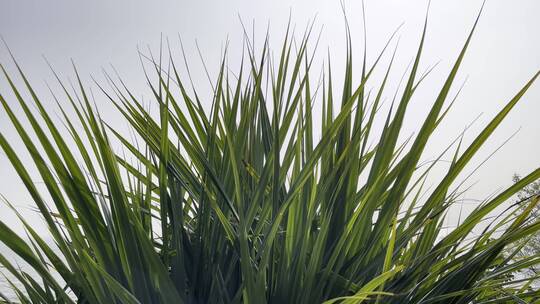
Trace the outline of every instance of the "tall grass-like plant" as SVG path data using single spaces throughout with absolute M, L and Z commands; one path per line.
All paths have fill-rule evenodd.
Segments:
M 14 96 L 13 101 L 0 100 L 34 164 L 23 163 L 6 138 L 0 134 L 0 144 L 28 191 L 48 227 L 53 245 L 21 217 L 29 238 L 23 238 L 0 222 L 0 240 L 31 267 L 31 272 L 23 271 L 2 255 L 0 259 L 20 303 L 311 303 L 532 303 L 540 294 L 527 280 L 511 275 L 540 261 L 539 255 L 515 259 L 502 254 L 506 247 L 540 230 L 540 223 L 526 220 L 538 199 L 524 209 L 516 205 L 489 225 L 482 225 L 493 211 L 526 185 L 540 177 L 538 168 L 498 195 L 478 205 L 457 227 L 446 234 L 440 232 L 446 214 L 461 192 L 451 187 L 460 173 L 537 78 L 537 72 L 465 148 L 459 139 L 440 155 L 451 154 L 452 161 L 443 176 L 424 197 L 426 177 L 434 165 L 418 166 L 424 150 L 436 127 L 444 127 L 443 119 L 453 98 L 449 93 L 472 36 L 473 28 L 416 135 L 405 142 L 400 141 L 406 109 L 423 77 L 418 72 L 425 35 L 424 28 L 417 54 L 388 112 L 379 113 L 382 97 L 389 94 L 385 88 L 392 64 L 381 66 L 386 46 L 372 66 L 367 64 L 365 54 L 359 72 L 354 64 L 349 34 L 344 80 L 337 91 L 328 60 L 320 88 L 313 80 L 309 30 L 297 44 L 288 29 L 276 60 L 270 60 L 268 42 L 259 53 L 247 39 L 243 61 L 234 74 L 224 58 L 213 86 L 211 109 L 202 107 L 202 97 L 186 83 L 172 58 L 167 64 L 151 59 L 152 72 L 146 73 L 159 115 L 153 115 L 121 80 L 109 79 L 113 88 L 103 90 L 102 97 L 110 100 L 136 133 L 139 143 L 111 128 L 100 117 L 78 72 L 75 92 L 58 80 L 64 92 L 57 99 L 64 126 L 57 124 L 17 64 L 22 87 L 1 67 Z M 366 85 L 375 70 L 383 70 L 384 77 L 369 94 Z M 35 179 L 43 180 L 47 195 L 37 190 Z M 385 126 L 380 134 L 372 127 L 380 118 Z M 121 142 L 124 152 L 118 153 L 114 142 Z M 14 115 L 14 108 L 22 109 L 25 117 Z M 40 177 L 29 174 L 34 165 Z M 314 107 L 320 107 L 320 117 L 315 117 Z M 353 82 L 353 72 L 361 77 Z

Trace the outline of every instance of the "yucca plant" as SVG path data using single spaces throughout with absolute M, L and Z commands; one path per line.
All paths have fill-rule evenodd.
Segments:
M 78 89 L 71 90 L 59 80 L 63 97 L 56 97 L 64 126 L 59 126 L 15 61 L 23 85 L 31 99 L 26 99 L 13 78 L 1 67 L 14 96 L 13 102 L 0 97 L 0 102 L 29 153 L 48 194 L 38 191 L 28 163 L 23 163 L 6 138 L 0 134 L 0 144 L 27 189 L 47 225 L 54 244 L 44 241 L 43 234 L 20 217 L 29 237 L 23 238 L 0 222 L 0 240 L 32 269 L 23 271 L 2 255 L 0 261 L 20 303 L 431 303 L 530 303 L 538 300 L 540 292 L 514 273 L 540 262 L 539 255 L 516 258 L 502 254 L 504 249 L 539 230 L 540 223 L 528 221 L 528 215 L 539 199 L 534 200 L 524 209 L 517 204 L 490 220 L 492 213 L 523 187 L 540 177 L 540 169 L 536 169 L 506 190 L 480 204 L 448 234 L 441 233 L 445 216 L 463 190 L 453 185 L 462 170 L 538 77 L 538 71 L 466 148 L 459 135 L 437 159 L 450 154 L 451 163 L 439 182 L 427 177 L 437 161 L 421 167 L 419 161 L 435 128 L 444 126 L 443 119 L 453 101 L 449 93 L 472 36 L 472 30 L 416 135 L 403 141 L 401 133 L 406 110 L 424 76 L 418 73 L 426 31 L 424 27 L 416 57 L 405 77 L 404 86 L 395 93 L 391 108 L 384 114 L 380 111 L 394 56 L 387 66 L 379 67 L 392 38 L 371 66 L 363 56 L 358 82 L 353 81 L 353 53 L 348 33 L 345 76 L 339 92 L 335 87 L 328 58 L 321 82 L 313 82 L 310 30 L 297 43 L 288 29 L 276 61 L 271 60 L 268 39 L 259 53 L 246 36 L 242 63 L 233 74 L 224 54 L 212 92 L 211 108 L 205 108 L 201 95 L 189 86 L 172 58 L 165 64 L 149 57 L 152 73 L 145 72 L 158 114 L 153 114 L 122 81 L 108 78 L 112 87 L 96 97 L 109 99 L 136 133 L 135 140 L 108 126 L 93 105 L 88 89 L 75 69 Z M 372 73 L 382 68 L 384 76 L 380 83 L 372 84 Z M 380 119 L 385 126 L 379 134 L 373 126 Z M 22 109 L 26 121 L 14 114 L 14 107 Z M 425 181 L 436 185 L 426 192 Z M 5 302 L 16 301 L 3 295 Z

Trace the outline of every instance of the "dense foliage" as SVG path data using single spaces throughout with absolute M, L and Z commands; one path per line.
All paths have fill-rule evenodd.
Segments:
M 61 82 L 64 97 L 57 97 L 63 126 L 56 122 L 17 64 L 28 99 L 10 75 L 1 67 L 15 97 L 9 101 L 0 95 L 0 101 L 34 163 L 25 163 L 2 134 L 0 144 L 45 220 L 55 244 L 46 243 L 41 232 L 21 218 L 29 236 L 25 239 L 0 222 L 0 240 L 28 265 L 37 276 L 21 270 L 2 255 L 0 262 L 22 287 L 10 281 L 21 303 L 349 303 L 526 303 L 538 298 L 539 292 L 529 287 L 530 281 L 511 275 L 540 262 L 539 256 L 505 257 L 504 249 L 539 230 L 540 223 L 527 220 L 538 199 L 530 201 L 526 207 L 515 205 L 486 226 L 488 216 L 526 185 L 540 178 L 540 169 L 536 169 L 504 191 L 477 206 L 456 228 L 445 234 L 440 232 L 446 213 L 462 191 L 452 186 L 466 165 L 538 77 L 537 72 L 466 147 L 458 136 L 438 158 L 449 154 L 452 160 L 444 175 L 429 190 L 424 187 L 429 172 L 438 161 L 420 167 L 419 162 L 430 137 L 442 121 L 453 99 L 449 93 L 473 33 L 469 36 L 425 118 L 421 119 L 416 135 L 403 142 L 402 126 L 407 108 L 424 76 L 418 73 L 425 34 L 424 30 L 416 56 L 387 112 L 379 112 L 392 64 L 381 67 L 387 46 L 372 65 L 367 65 L 364 53 L 362 70 L 356 71 L 349 35 L 345 73 L 339 93 L 333 81 L 329 59 L 320 85 L 313 81 L 310 30 L 296 43 L 288 30 L 276 61 L 271 59 L 268 43 L 257 53 L 247 37 L 242 62 L 234 74 L 224 57 L 214 84 L 211 110 L 203 107 L 200 95 L 187 84 L 171 57 L 168 65 L 152 58 L 152 72 L 146 75 L 159 114 L 153 115 L 122 81 L 109 78 L 112 87 L 96 97 L 109 99 L 137 135 L 137 141 L 110 127 L 98 116 L 87 87 L 77 76 L 76 92 Z M 371 92 L 365 87 L 374 71 L 382 69 L 385 76 Z M 35 167 L 48 193 L 39 192 L 30 171 Z M 379 134 L 373 126 L 379 119 L 385 126 Z M 14 115 L 15 107 L 23 110 L 25 117 Z M 119 153 L 114 142 L 122 144 L 123 151 Z M 360 76 L 358 82 L 353 81 L 353 71 Z
M 520 258 L 526 256 L 540 255 L 540 232 L 536 232 L 528 237 L 521 240 L 515 243 L 515 247 L 511 247 L 507 249 L 510 252 L 514 252 L 516 248 L 521 248 L 519 252 L 514 255 Z M 523 188 L 517 193 L 517 197 L 514 204 L 520 205 L 524 208 L 533 200 L 537 200 L 540 195 L 540 180 L 531 183 Z M 524 269 L 522 273 L 535 279 L 536 279 L 536 283 L 539 282 L 538 275 L 540 272 L 540 264 L 531 264 L 528 269 Z M 540 220 L 540 204 L 537 204 L 530 213 L 530 222 L 533 223 Z M 521 178 L 518 174 L 513 175 L 513 182 L 519 182 Z

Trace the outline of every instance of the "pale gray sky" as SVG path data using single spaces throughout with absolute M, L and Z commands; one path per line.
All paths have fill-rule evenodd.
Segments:
M 101 69 L 113 64 L 127 82 L 139 95 L 149 96 L 138 59 L 137 46 L 145 49 L 147 44 L 155 51 L 159 48 L 160 35 L 170 38 L 179 62 L 178 33 L 182 36 L 200 90 L 209 89 L 194 44 L 196 38 L 211 71 L 215 74 L 222 47 L 228 36 L 231 46 L 230 52 L 233 56 L 241 47 L 242 31 L 238 16 L 248 25 L 255 19 L 255 31 L 261 40 L 269 21 L 271 39 L 275 44 L 281 40 L 290 13 L 299 35 L 310 20 L 317 16 L 316 29 L 324 27 L 318 53 L 322 59 L 330 48 L 336 76 L 341 70 L 345 46 L 343 17 L 339 1 L 306 0 L 258 1 L 240 0 L 218 1 L 178 1 L 106 0 L 86 1 L 64 0 L 1 0 L 0 5 L 0 32 L 48 106 L 54 103 L 43 82 L 55 83 L 42 56 L 46 56 L 63 78 L 73 78 L 70 59 L 74 59 L 85 80 L 91 85 L 89 74 L 102 81 Z M 468 76 L 468 81 L 456 105 L 436 134 L 425 155 L 426 159 L 434 156 L 477 116 L 483 114 L 465 139 L 470 140 L 540 67 L 540 0 L 489 0 L 454 89 Z M 515 137 L 474 175 L 469 184 L 478 182 L 465 197 L 481 199 L 510 184 L 513 172 L 524 174 L 540 166 L 540 83 L 536 83 L 474 160 L 476 165 L 516 130 L 521 129 Z M 440 61 L 439 65 L 418 92 L 407 115 L 406 134 L 414 131 L 425 114 L 467 35 L 481 4 L 481 0 L 432 0 L 427 40 L 421 66 L 423 70 Z M 369 59 L 373 59 L 394 30 L 402 23 L 397 64 L 391 81 L 395 85 L 416 50 L 428 0 L 366 0 Z M 17 206 L 28 206 L 29 201 L 24 189 L 4 155 L 0 153 L 0 193 Z M 348 0 L 345 4 L 353 35 L 357 60 L 362 55 L 361 2 Z M 115 124 L 116 113 L 101 95 L 96 94 L 99 107 L 105 118 Z M 0 131 L 17 144 L 16 136 L 4 112 L 0 109 Z M 4 47 L 0 47 L 0 61 L 13 75 L 15 70 Z M 0 206 L 0 219 L 13 225 L 12 215 Z M 9 97 L 6 81 L 0 80 L 0 93 Z M 20 143 L 14 146 L 22 151 Z

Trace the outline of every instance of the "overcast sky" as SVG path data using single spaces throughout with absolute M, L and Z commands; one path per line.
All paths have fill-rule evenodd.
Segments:
M 235 0 L 221 1 L 176 1 L 106 0 L 86 1 L 64 0 L 1 0 L 0 5 L 0 32 L 48 106 L 54 111 L 52 99 L 44 82 L 54 83 L 54 79 L 42 57 L 46 56 L 64 79 L 73 78 L 70 59 L 74 60 L 84 79 L 91 85 L 90 74 L 102 81 L 101 70 L 113 64 L 131 88 L 141 96 L 148 96 L 136 48 L 158 50 L 161 35 L 170 39 L 174 52 L 178 57 L 178 35 L 182 37 L 198 87 L 209 90 L 194 44 L 196 39 L 213 76 L 216 69 L 224 43 L 229 38 L 232 56 L 241 49 L 242 31 L 239 15 L 251 29 L 252 21 L 260 43 L 269 23 L 271 43 L 280 42 L 290 15 L 298 34 L 316 16 L 316 30 L 323 29 L 318 53 L 322 59 L 329 50 L 338 75 L 345 53 L 343 15 L 339 1 L 317 0 L 294 1 L 290 0 L 272 1 Z M 489 0 L 458 78 L 457 85 L 468 79 L 457 103 L 426 151 L 425 160 L 434 156 L 480 114 L 480 118 L 467 134 L 466 140 L 470 140 L 540 67 L 540 0 Z M 525 174 L 540 166 L 540 83 L 536 83 L 477 156 L 473 163 L 478 164 L 516 131 L 520 130 L 505 147 L 497 152 L 471 179 L 469 184 L 474 185 L 466 198 L 483 199 L 510 184 L 513 173 Z M 473 0 L 433 0 L 430 9 L 427 41 L 421 67 L 422 71 L 437 63 L 437 67 L 416 95 L 407 114 L 405 133 L 409 134 L 417 128 L 461 48 L 483 1 Z M 368 56 L 371 62 L 393 31 L 401 24 L 397 64 L 391 82 L 396 83 L 415 53 L 427 6 L 428 0 L 366 0 Z M 30 200 L 3 152 L 0 156 L 0 193 L 17 206 L 27 207 Z M 351 24 L 358 68 L 362 52 L 361 1 L 345 1 L 346 12 Z M 23 151 L 4 112 L 0 109 L 0 131 L 13 141 L 16 148 Z M 115 124 L 116 113 L 103 97 L 96 94 L 98 106 L 105 118 Z M 0 46 L 0 61 L 11 73 L 15 71 L 5 48 Z M 11 215 L 0 206 L 0 220 L 14 223 Z M 6 83 L 3 78 L 0 82 L 0 94 L 10 97 Z M 462 175 L 474 169 L 474 164 Z M 15 105 L 13 98 L 7 101 Z

